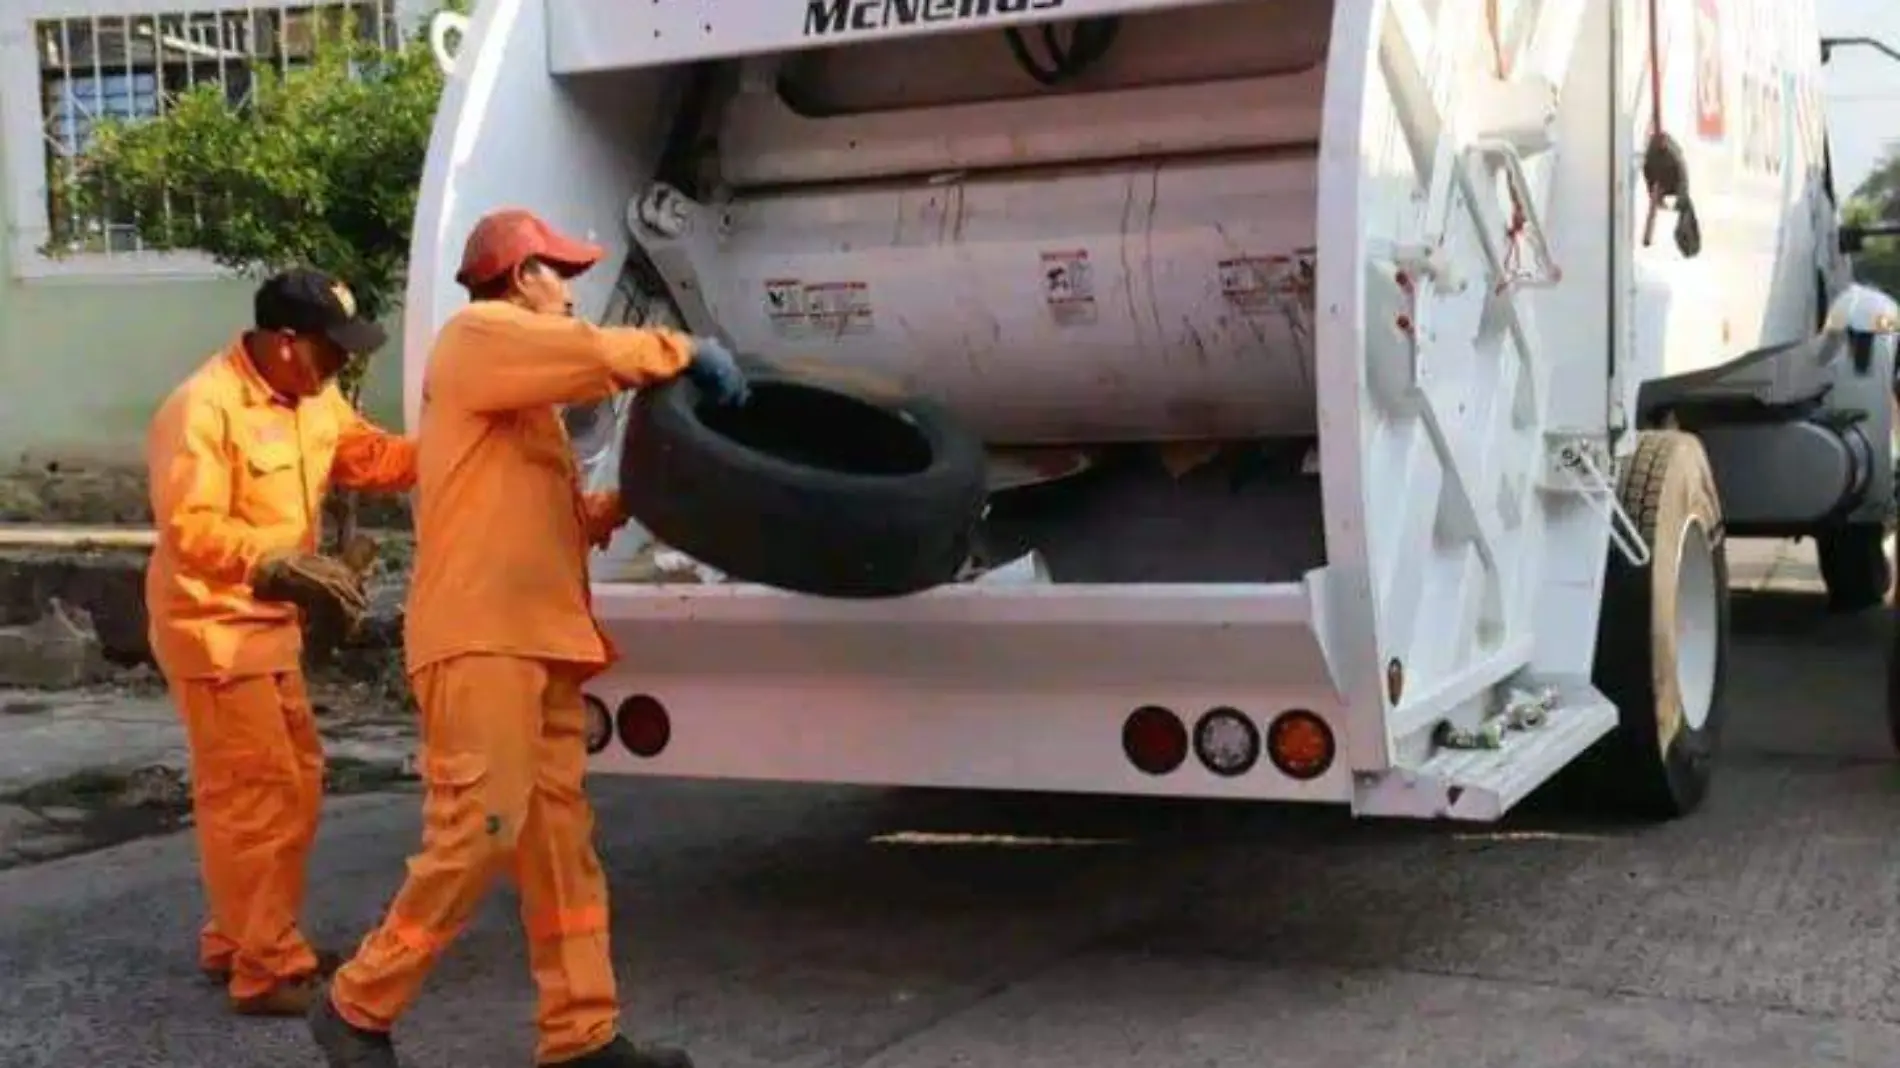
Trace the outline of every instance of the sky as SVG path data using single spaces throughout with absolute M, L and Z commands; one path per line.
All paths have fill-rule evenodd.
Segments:
M 1900 63 L 1869 48 L 1857 47 L 1838 50 L 1823 72 L 1837 188 L 1843 196 L 1850 194 L 1873 169 L 1891 143 L 1900 142 Z M 1816 10 L 1822 36 L 1872 36 L 1900 52 L 1900 0 L 1816 0 Z

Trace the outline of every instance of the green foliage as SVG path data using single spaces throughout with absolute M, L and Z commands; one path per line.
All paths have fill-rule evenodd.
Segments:
M 282 74 L 267 61 L 252 68 L 249 91 L 236 99 L 221 85 L 204 83 L 169 101 L 163 117 L 139 122 L 101 122 L 77 167 L 77 178 L 54 192 L 80 219 L 130 222 L 147 249 L 204 251 L 225 267 L 253 276 L 301 263 L 333 273 L 349 282 L 364 313 L 380 317 L 393 310 L 402 293 L 412 224 L 427 144 L 443 80 L 423 35 L 392 51 L 348 32 L 340 18 L 321 31 L 313 55 Z M 48 251 L 56 255 L 83 247 L 80 233 Z M 344 387 L 354 398 L 361 368 L 352 368 Z
M 1854 192 L 1852 200 L 1865 204 L 1876 218 L 1900 222 L 1900 142 L 1889 145 L 1881 163 Z
M 1842 211 L 1843 221 L 1849 224 L 1900 224 L 1900 146 L 1891 148 L 1881 164 L 1857 189 Z M 1857 280 L 1900 297 L 1900 240 L 1884 237 L 1868 238 L 1864 248 L 1853 258 Z

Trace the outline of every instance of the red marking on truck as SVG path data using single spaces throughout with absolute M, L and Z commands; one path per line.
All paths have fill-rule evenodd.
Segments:
M 1702 140 L 1721 141 L 1726 135 L 1722 45 L 1717 0 L 1698 0 L 1695 23 L 1696 91 L 1697 131 Z
M 1223 296 L 1237 307 L 1250 312 L 1279 309 L 1287 298 L 1301 299 L 1310 294 L 1313 279 L 1311 259 L 1287 255 L 1231 257 L 1218 262 L 1219 285 Z

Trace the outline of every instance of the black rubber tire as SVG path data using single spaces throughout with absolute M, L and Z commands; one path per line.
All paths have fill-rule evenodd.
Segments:
M 1614 547 L 1609 554 L 1594 671 L 1594 684 L 1618 708 L 1619 726 L 1588 755 L 1583 767 L 1595 806 L 1648 821 L 1687 816 L 1700 806 L 1710 789 L 1714 762 L 1726 716 L 1726 680 L 1730 641 L 1728 569 L 1720 503 L 1704 449 L 1693 435 L 1675 431 L 1643 432 L 1619 483 L 1619 500 L 1651 551 L 1649 566 L 1634 567 Z M 1714 665 L 1708 715 L 1698 729 L 1684 715 L 1677 668 L 1676 626 L 1683 550 L 1693 528 L 1707 538 L 1713 573 Z
M 621 496 L 629 513 L 662 542 L 736 579 L 812 595 L 851 598 L 901 596 L 944 584 L 963 566 L 987 501 L 985 446 L 942 408 L 923 398 L 848 391 L 809 375 L 748 363 L 753 398 L 743 408 L 715 409 L 684 379 L 640 392 L 629 412 L 620 469 Z
M 1857 523 L 1834 528 L 1815 536 L 1817 560 L 1826 589 L 1830 610 L 1839 613 L 1857 613 L 1885 604 L 1892 594 L 1894 571 L 1885 549 L 1886 528 L 1881 524 Z

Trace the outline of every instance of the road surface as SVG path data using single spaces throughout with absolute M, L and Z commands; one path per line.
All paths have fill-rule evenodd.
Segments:
M 1499 829 L 1359 824 L 1320 811 L 683 783 L 598 782 L 596 791 L 631 1026 L 692 1047 L 704 1067 L 1087 1068 L 1543 1068 L 1634 1065 L 1775 1068 L 1900 1064 L 1900 792 L 1880 716 L 1882 619 L 1826 619 L 1813 598 L 1772 592 L 1739 597 L 1731 743 L 1711 807 L 1690 822 L 1638 831 L 1532 814 Z M 190 949 L 198 913 L 190 839 L 170 836 L 0 875 L 0 1064 L 13 1068 L 81 1065 L 275 1068 L 316 1063 L 296 1022 L 234 1020 L 195 975 Z M 446 960 L 400 1036 L 417 1066 L 529 1065 L 532 996 L 509 898 L 501 894 Z M 388 795 L 333 804 L 312 878 L 313 932 L 346 945 L 379 915 L 418 832 L 414 797 Z M 1060 840 L 1012 847 L 957 839 L 977 833 Z

